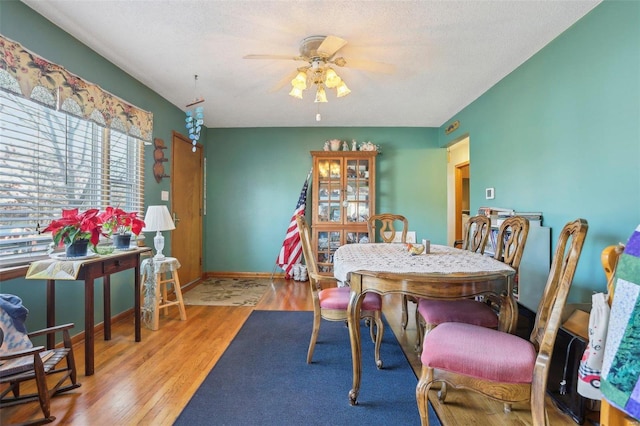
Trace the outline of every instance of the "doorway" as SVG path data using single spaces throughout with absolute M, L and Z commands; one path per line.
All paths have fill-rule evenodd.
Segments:
M 172 138 L 172 150 L 171 189 L 172 199 L 171 208 L 176 227 L 171 236 L 171 250 L 172 256 L 178 259 L 181 265 L 179 273 L 182 286 L 201 280 L 202 274 L 203 238 L 202 232 L 203 210 L 203 170 L 204 158 L 202 144 L 197 144 L 195 152 L 192 152 L 193 145 L 190 139 L 174 131 Z
M 463 230 L 469 217 L 470 211 L 469 202 L 469 162 L 465 162 L 455 165 L 455 240 L 463 240 Z
M 453 246 L 455 241 L 462 238 L 462 234 L 465 216 L 462 212 L 470 210 L 470 174 L 469 137 L 467 136 L 453 142 L 447 149 L 447 235 L 448 245 Z

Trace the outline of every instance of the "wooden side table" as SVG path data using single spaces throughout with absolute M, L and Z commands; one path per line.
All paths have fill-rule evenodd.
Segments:
M 143 320 L 146 326 L 152 330 L 158 330 L 159 326 L 159 313 L 162 308 L 164 315 L 168 315 L 168 308 L 173 305 L 178 307 L 181 321 L 185 321 L 187 318 L 181 291 L 179 276 L 177 270 L 181 266 L 178 260 L 172 257 L 166 257 L 162 259 L 147 259 L 142 262 L 142 274 L 144 306 L 142 310 Z M 168 300 L 168 285 L 173 285 L 174 300 Z

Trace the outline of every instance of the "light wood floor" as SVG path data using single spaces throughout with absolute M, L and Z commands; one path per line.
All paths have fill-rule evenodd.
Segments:
M 288 280 L 276 279 L 256 308 L 241 307 L 186 306 L 188 321 L 180 321 L 177 309 L 171 308 L 168 317 L 161 317 L 159 331 L 142 328 L 142 342 L 134 343 L 133 319 L 131 315 L 113 325 L 112 341 L 104 342 L 101 333 L 96 338 L 95 376 L 84 377 L 84 360 L 83 341 L 74 345 L 79 374 L 80 388 L 52 399 L 52 414 L 56 416 L 55 425 L 171 425 L 239 330 L 253 309 L 264 310 L 312 310 L 308 294 L 308 284 Z M 507 415 L 502 412 L 502 405 L 470 393 L 451 389 L 445 405 L 438 404 L 436 397 L 432 398 L 437 412 L 444 425 L 530 425 L 531 419 L 527 406 L 514 406 L 513 412 Z M 419 369 L 419 357 L 413 350 L 415 327 L 411 324 L 405 332 L 399 328 L 400 312 L 399 307 L 400 295 L 384 296 L 385 315 L 415 370 Z M 26 420 L 41 415 L 37 402 L 3 409 L 0 414 L 0 424 L 5 425 Z M 552 425 L 576 425 L 573 421 L 554 407 L 547 397 L 547 408 Z M 238 374 L 242 374 L 242 360 L 238 360 Z M 348 389 L 344 389 L 345 404 L 348 404 Z M 414 399 L 416 395 L 411 394 L 406 397 Z

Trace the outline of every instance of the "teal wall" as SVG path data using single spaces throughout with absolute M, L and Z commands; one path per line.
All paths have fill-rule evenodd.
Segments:
M 449 136 L 440 131 L 441 146 L 467 132 L 470 137 L 471 211 L 485 205 L 512 208 L 523 211 L 543 211 L 545 225 L 551 227 L 553 243 L 566 222 L 579 217 L 588 219 L 589 230 L 570 297 L 574 301 L 590 301 L 591 291 L 605 291 L 605 281 L 600 262 L 600 252 L 607 245 L 625 242 L 640 219 L 640 3 L 606 1 L 449 121 L 460 120 L 460 128 Z M 484 188 L 495 187 L 495 200 L 484 200 Z
M 184 113 L 136 80 L 91 50 L 22 3 L 14 0 L 1 0 L 0 5 L 0 34 L 20 43 L 26 48 L 50 61 L 62 65 L 68 70 L 139 107 L 154 114 L 153 136 L 161 138 L 170 146 L 172 129 L 181 131 L 184 124 Z M 45 281 L 16 279 L 8 281 L 0 282 L 0 292 L 18 294 L 30 310 L 27 327 L 33 330 L 45 325 Z M 70 282 L 56 286 L 57 323 L 75 322 L 75 333 L 84 329 L 84 295 L 82 282 Z M 114 314 L 130 309 L 133 305 L 133 271 L 125 271 L 114 276 L 111 281 L 112 295 L 112 310 Z M 152 167 L 148 166 L 145 171 L 145 205 L 160 204 L 160 190 L 169 190 L 170 184 L 169 179 L 163 179 L 159 185 L 152 175 Z M 103 315 L 102 306 L 102 283 L 100 279 L 95 284 L 96 304 L 95 316 L 99 323 Z M 148 145 L 145 149 L 145 163 L 153 166 L 153 147 Z M 152 241 L 152 233 L 146 235 L 148 241 Z M 165 156 L 170 158 L 170 150 L 165 150 Z M 170 235 L 165 243 L 170 246 Z
M 415 230 L 419 238 L 430 238 L 436 243 L 446 244 L 446 150 L 438 147 L 437 129 L 418 128 L 279 128 L 209 129 L 205 152 L 207 164 L 207 210 L 204 222 L 205 238 L 204 271 L 272 272 L 304 181 L 312 165 L 311 151 L 321 151 L 325 140 L 336 138 L 343 140 L 371 141 L 382 148 L 376 160 L 377 176 L 376 200 L 378 212 L 390 211 L 401 213 L 408 218 L 411 230 Z M 308 200 L 308 212 L 311 206 L 311 188 Z
M 470 137 L 471 182 L 471 210 L 490 203 L 483 198 L 485 187 L 495 187 L 497 197 L 489 204 L 524 210 L 542 210 L 546 225 L 553 227 L 552 241 L 566 222 L 580 216 L 589 220 L 590 228 L 571 298 L 587 301 L 591 290 L 604 290 L 604 278 L 598 258 L 602 247 L 625 240 L 640 220 L 640 42 L 640 4 L 636 2 L 606 2 L 601 5 L 440 128 L 281 128 L 207 129 L 203 137 L 207 167 L 207 202 L 204 223 L 204 271 L 271 272 L 301 188 L 311 165 L 310 150 L 321 150 L 325 140 L 333 138 L 379 143 L 383 152 L 378 158 L 377 211 L 398 211 L 406 216 L 419 238 L 429 238 L 435 243 L 446 243 L 446 145 L 468 133 Z M 16 0 L 0 1 L 0 33 L 23 44 L 27 48 L 136 105 L 154 113 L 154 137 L 161 137 L 169 147 L 173 130 L 183 133 L 183 112 Z M 28 327 L 34 329 L 44 324 L 44 282 L 16 279 L 0 283 L 0 291 L 19 295 L 31 309 Z M 83 327 L 83 293 L 81 283 L 70 283 L 57 289 L 58 322 L 75 322 L 77 331 Z M 113 309 L 115 314 L 132 307 L 131 273 L 125 271 L 112 280 Z M 148 165 L 145 176 L 145 204 L 160 204 L 160 190 L 170 190 L 170 179 L 157 183 Z M 462 124 L 456 132 L 444 136 L 444 127 L 456 118 Z M 96 283 L 96 319 L 101 318 L 101 282 Z M 146 164 L 153 165 L 152 147 L 147 147 Z M 171 165 L 170 150 L 165 151 Z

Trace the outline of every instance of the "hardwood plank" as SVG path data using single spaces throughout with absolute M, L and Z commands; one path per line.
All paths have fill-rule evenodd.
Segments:
M 312 310 L 308 289 L 308 284 L 276 278 L 256 307 L 186 306 L 188 321 L 180 321 L 178 308 L 169 308 L 169 316 L 160 316 L 160 329 L 155 332 L 143 327 L 141 342 L 135 343 L 131 314 L 113 324 L 111 341 L 104 341 L 101 332 L 96 335 L 95 375 L 87 377 L 80 373 L 79 380 L 82 386 L 74 391 L 52 398 L 51 411 L 57 418 L 52 425 L 171 425 L 235 336 L 253 309 L 266 310 Z M 528 407 L 515 407 L 510 415 L 502 414 L 502 405 L 471 393 L 451 389 L 445 405 L 432 398 L 435 408 L 445 425 L 470 424 L 513 425 L 532 423 Z M 385 296 L 384 310 L 387 320 L 397 337 L 415 371 L 419 371 L 420 363 L 418 354 L 414 352 L 415 326 L 413 319 L 414 305 L 410 304 L 410 318 L 407 331 L 400 328 L 400 295 Z M 0 413 L 0 424 L 8 424 L 22 421 L 41 415 L 36 402 L 3 409 Z M 574 425 L 573 421 L 547 401 L 551 425 Z M 84 341 L 73 342 L 77 366 L 84 365 Z M 348 389 L 344 389 L 345 404 L 348 404 Z

